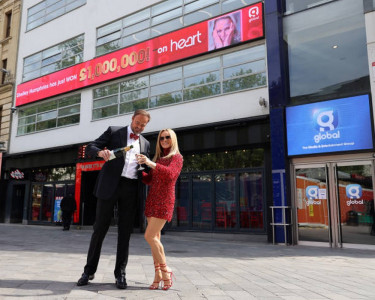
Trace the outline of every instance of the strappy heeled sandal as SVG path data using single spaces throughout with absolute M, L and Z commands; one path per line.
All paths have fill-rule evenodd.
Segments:
M 174 276 L 172 270 L 168 270 L 168 268 L 166 264 L 160 264 L 160 266 L 161 272 L 170 274 L 169 275 L 169 279 L 162 279 L 163 283 L 163 290 L 167 290 L 171 288 L 173 284 L 172 277 Z M 166 284 L 166 282 L 168 282 L 171 284 Z
M 150 290 L 155 290 L 159 288 L 160 283 L 162 280 L 161 278 L 159 281 L 154 281 L 149 287 Z M 160 264 L 155 264 L 154 262 L 155 272 L 155 276 L 156 278 L 156 273 L 159 271 L 161 271 Z M 153 279 L 155 280 L 155 278 Z

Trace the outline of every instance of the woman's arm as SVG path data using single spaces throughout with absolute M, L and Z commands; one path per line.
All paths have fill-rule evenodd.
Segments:
M 180 173 L 183 165 L 183 159 L 181 155 L 177 154 L 172 157 L 171 163 L 167 166 L 162 165 L 157 163 L 153 171 L 155 177 L 159 175 L 167 178 L 171 180 L 179 176 Z

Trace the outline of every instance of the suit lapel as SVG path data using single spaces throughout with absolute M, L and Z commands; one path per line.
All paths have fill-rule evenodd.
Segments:
M 124 127 L 121 129 L 120 130 L 120 135 L 121 143 L 120 141 L 121 147 L 123 147 L 127 146 L 127 127 L 128 126 Z

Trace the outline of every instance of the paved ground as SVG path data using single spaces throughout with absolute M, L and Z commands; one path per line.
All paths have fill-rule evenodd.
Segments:
M 170 291 L 152 291 L 147 289 L 153 278 L 153 264 L 149 249 L 141 234 L 133 234 L 131 242 L 131 253 L 127 270 L 128 290 L 118 290 L 114 285 L 113 270 L 115 259 L 116 232 L 112 230 L 108 234 L 104 243 L 101 259 L 95 280 L 87 286 L 77 288 L 76 281 L 80 277 L 85 262 L 91 231 L 74 229 L 68 232 L 62 232 L 61 227 L 0 224 L 0 299 L 238 299 L 344 299 L 375 299 L 375 252 L 366 250 L 339 249 L 299 246 L 286 246 L 267 244 L 264 237 L 179 233 L 167 233 L 163 238 L 169 266 L 174 270 L 177 280 Z

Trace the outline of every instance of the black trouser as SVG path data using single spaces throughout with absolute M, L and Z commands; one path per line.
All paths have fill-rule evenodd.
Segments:
M 71 211 L 62 211 L 62 220 L 64 229 L 70 229 L 71 222 L 72 220 L 72 216 L 73 212 Z
M 87 262 L 84 271 L 87 275 L 92 275 L 96 272 L 99 260 L 103 241 L 109 228 L 114 208 L 116 201 L 118 204 L 118 230 L 117 253 L 114 274 L 116 278 L 121 275 L 125 275 L 125 270 L 128 260 L 129 246 L 130 236 L 132 232 L 137 205 L 136 206 L 137 200 L 138 180 L 122 178 L 113 196 L 109 199 L 98 199 L 96 213 L 96 220 L 94 226 L 94 231 L 91 238 L 90 246 L 88 251 Z

